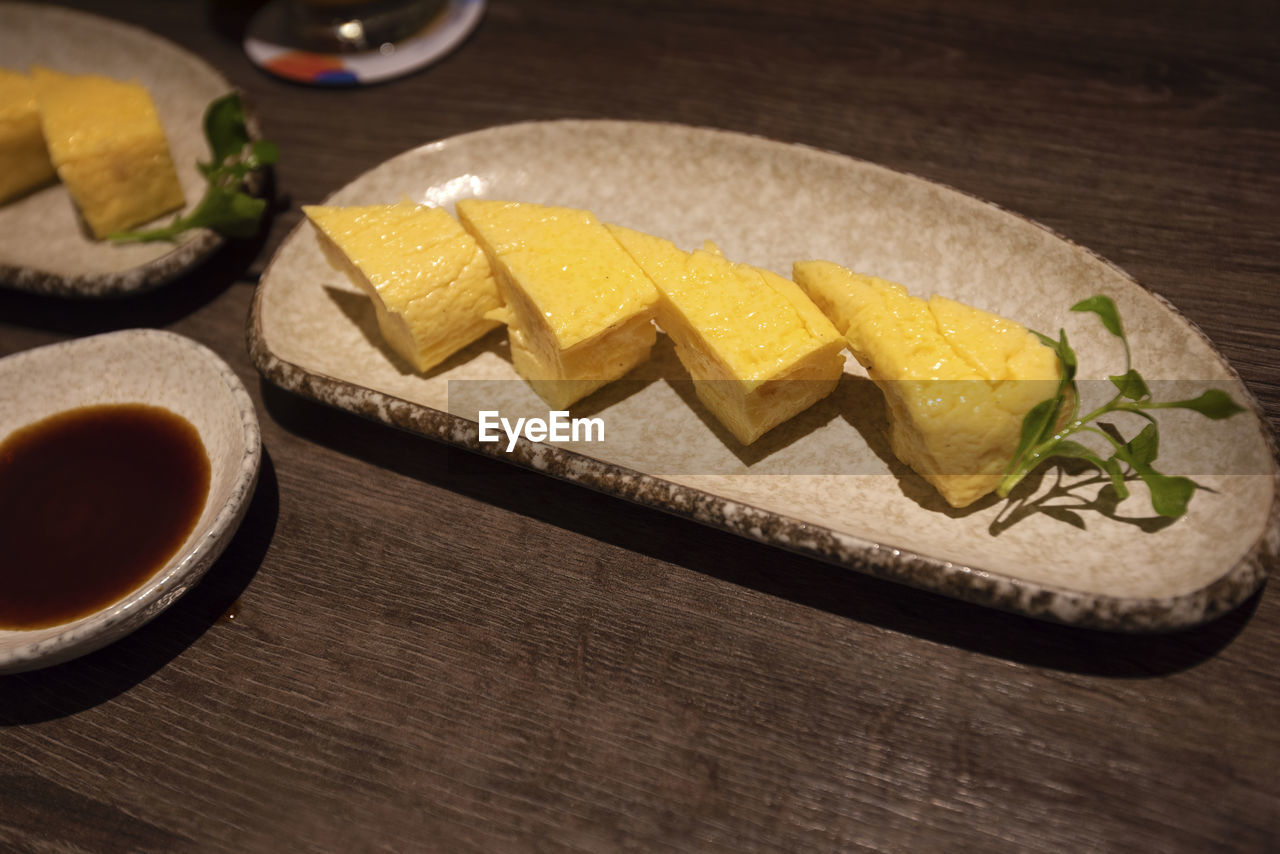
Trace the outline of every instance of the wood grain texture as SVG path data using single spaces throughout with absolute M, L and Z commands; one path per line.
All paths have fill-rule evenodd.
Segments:
M 461 50 L 416 76 L 355 92 L 310 90 L 264 76 L 246 61 L 235 33 L 256 3 L 224 0 L 204 5 L 154 2 L 73 4 L 151 28 L 204 57 L 244 90 L 283 157 L 275 178 L 281 205 L 265 240 L 225 251 L 184 281 L 130 300 L 85 304 L 0 292 L 0 355 L 108 329 L 150 325 L 189 335 L 224 356 L 252 391 L 262 421 L 266 463 L 244 526 L 201 584 L 145 629 L 76 663 L 0 679 L 0 851 L 1132 851 L 1269 851 L 1279 836 L 1280 605 L 1265 591 L 1225 619 L 1164 637 L 1117 637 L 1035 623 L 852 574 L 377 426 L 259 383 L 243 346 L 254 277 L 300 212 L 387 157 L 437 138 L 505 122 L 561 117 L 639 118 L 722 127 L 838 151 L 946 183 L 1030 217 L 1114 261 L 1187 314 L 1233 362 L 1275 426 L 1280 424 L 1280 230 L 1280 75 L 1271 3 L 823 2 L 492 2 L 482 25 Z

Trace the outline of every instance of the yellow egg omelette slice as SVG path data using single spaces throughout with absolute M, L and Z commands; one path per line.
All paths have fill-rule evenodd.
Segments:
M 951 507 L 965 507 L 994 490 L 1017 447 L 1024 416 L 1034 405 L 1055 395 L 1062 369 L 1055 353 L 1023 326 L 991 313 L 937 295 L 925 300 L 911 296 L 903 285 L 853 272 L 826 260 L 795 263 L 793 277 L 841 331 L 854 354 L 883 393 L 888 408 L 891 447 L 896 456 L 936 487 Z

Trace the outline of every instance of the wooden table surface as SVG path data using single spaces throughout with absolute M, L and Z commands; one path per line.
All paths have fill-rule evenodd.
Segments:
M 437 65 L 396 82 L 346 92 L 304 88 L 266 76 L 245 59 L 238 37 L 253 1 L 179 2 L 81 2 L 75 5 L 152 29 L 206 59 L 246 93 L 284 155 L 276 173 L 278 208 L 266 239 L 229 247 L 189 277 L 143 297 L 85 303 L 0 291 L 0 354 L 134 325 L 170 329 L 213 347 L 248 385 L 262 423 L 265 456 L 260 482 L 242 528 L 201 584 L 159 618 L 115 645 L 63 666 L 0 678 L 0 851 L 76 851 L 1266 851 L 1280 844 L 1280 600 L 1264 591 L 1223 619 L 1180 634 L 1132 637 L 1075 630 L 978 608 L 818 563 L 367 422 L 262 382 L 245 353 L 245 323 L 258 274 L 300 211 L 385 159 L 427 141 L 512 121 L 566 117 L 660 120 L 723 128 L 829 149 L 939 181 L 1024 215 L 1109 258 L 1193 319 L 1232 362 L 1275 426 L 1280 423 L 1280 70 L 1274 6 L 1267 2 L 998 3 L 975 0 L 492 2 L 473 37 Z

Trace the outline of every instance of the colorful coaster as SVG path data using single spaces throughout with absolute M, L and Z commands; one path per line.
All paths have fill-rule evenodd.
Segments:
M 447 54 L 463 41 L 480 22 L 487 0 L 451 0 L 421 31 L 401 41 L 386 43 L 373 50 L 348 53 L 315 53 L 280 43 L 280 0 L 261 9 L 251 22 L 244 43 L 244 48 L 251 61 L 272 74 L 295 82 L 316 86 L 339 87 L 366 85 L 405 75 L 428 65 Z

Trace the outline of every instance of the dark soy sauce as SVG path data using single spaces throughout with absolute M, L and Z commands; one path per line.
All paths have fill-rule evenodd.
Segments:
M 163 408 L 139 404 L 89 406 L 64 412 L 14 431 L 0 446 L 0 629 L 33 629 L 56 625 L 90 614 L 120 599 L 144 583 L 175 554 L 200 518 L 210 486 L 210 461 L 196 429 L 183 418 Z

